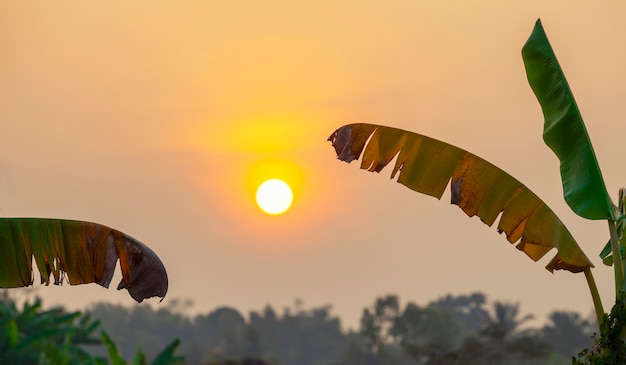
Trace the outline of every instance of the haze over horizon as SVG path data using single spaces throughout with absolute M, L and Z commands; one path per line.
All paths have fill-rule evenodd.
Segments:
M 308 307 L 329 304 L 347 327 L 356 327 L 362 308 L 381 294 L 397 294 L 403 300 L 424 304 L 446 294 L 486 293 L 490 299 L 520 302 L 522 310 L 542 317 L 555 309 L 589 313 L 593 307 L 583 275 L 544 270 L 551 254 L 535 264 L 491 228 L 449 204 L 449 192 L 440 201 L 411 191 L 389 179 L 389 170 L 377 176 L 337 160 L 327 138 L 339 126 L 355 122 L 382 124 L 414 131 L 461 147 L 497 165 L 527 185 L 557 213 L 595 265 L 594 273 L 606 308 L 613 304 L 613 273 L 597 256 L 609 237 L 605 222 L 587 221 L 573 214 L 563 200 L 557 159 L 542 140 L 543 114 L 526 80 L 520 49 L 540 17 L 581 110 L 610 194 L 616 199 L 619 187 L 626 186 L 623 101 L 626 97 L 626 25 L 621 18 L 626 4 L 531 1 L 517 4 L 487 1 L 469 3 L 456 0 L 433 2 L 399 1 L 392 4 L 353 1 L 212 3 L 193 1 L 175 5 L 165 1 L 41 3 L 11 0 L 0 3 L 0 126 L 0 214 L 4 217 L 51 217 L 93 221 L 121 230 L 150 246 L 163 260 L 171 282 L 165 302 L 175 298 L 193 300 L 193 311 L 207 312 L 225 304 L 246 313 L 269 304 L 277 308 L 291 306 L 298 297 Z M 135 306 L 127 291 L 116 292 L 117 274 L 109 290 L 94 285 L 41 287 L 35 273 L 35 287 L 45 304 L 80 309 L 100 300 Z M 292 208 L 281 216 L 267 216 L 254 203 L 254 191 L 264 178 L 284 178 L 295 192 Z

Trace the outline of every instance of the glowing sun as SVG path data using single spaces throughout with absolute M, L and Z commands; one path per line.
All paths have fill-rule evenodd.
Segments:
M 262 183 L 258 188 L 256 194 L 256 201 L 260 209 L 264 212 L 271 215 L 279 215 L 287 211 L 291 206 L 293 199 L 293 194 L 289 185 L 280 179 L 270 179 Z

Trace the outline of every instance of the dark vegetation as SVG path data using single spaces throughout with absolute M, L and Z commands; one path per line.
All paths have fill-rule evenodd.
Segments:
M 346 331 L 328 306 L 306 309 L 299 303 L 278 313 L 271 305 L 245 316 L 233 308 L 223 307 L 206 314 L 191 316 L 186 313 L 191 303 L 175 300 L 155 308 L 144 305 L 129 307 L 104 303 L 95 304 L 85 313 L 68 313 L 61 308 L 44 311 L 37 301 L 18 306 L 6 292 L 0 298 L 0 360 L 29 364 L 139 364 L 298 365 L 316 365 L 515 364 L 569 364 L 578 352 L 593 345 L 592 335 L 597 325 L 592 315 L 589 319 L 573 312 L 553 311 L 544 326 L 534 327 L 527 322 L 532 316 L 521 312 L 519 303 L 489 302 L 483 293 L 457 296 L 448 295 L 423 306 L 410 302 L 403 305 L 397 296 L 391 295 L 377 298 L 373 304 L 363 309 L 359 329 Z
M 100 328 L 100 321 L 95 319 L 88 314 L 83 315 L 79 312 L 69 313 L 62 308 L 42 309 L 41 300 L 37 299 L 32 303 L 26 301 L 20 306 L 4 291 L 0 292 L 0 364 L 22 365 L 39 364 L 63 365 L 86 364 L 105 365 L 111 363 L 115 365 L 123 365 L 127 363 L 121 356 L 116 344 L 106 332 Z M 180 364 L 184 358 L 174 354 L 179 344 L 179 340 L 174 340 L 151 358 L 150 363 L 154 365 Z M 133 360 L 133 365 L 144 365 L 148 362 L 145 354 L 139 346 L 134 353 Z M 100 347 L 104 349 L 103 356 L 96 356 L 90 353 L 93 347 Z

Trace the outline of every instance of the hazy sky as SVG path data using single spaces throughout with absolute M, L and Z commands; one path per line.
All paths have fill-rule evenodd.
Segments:
M 167 267 L 171 286 L 163 305 L 173 298 L 192 299 L 194 312 L 206 312 L 227 304 L 247 313 L 269 304 L 280 310 L 300 298 L 306 307 L 331 304 L 346 326 L 356 327 L 362 308 L 380 295 L 391 293 L 422 305 L 445 294 L 487 293 L 490 299 L 521 302 L 521 310 L 543 317 L 555 308 L 590 313 L 592 306 L 584 276 L 559 271 L 553 275 L 543 268 L 552 255 L 535 264 L 490 228 L 450 204 L 447 192 L 441 201 L 415 193 L 389 180 L 388 170 L 377 176 L 336 160 L 327 137 L 340 125 L 361 121 L 400 127 L 456 144 L 498 165 L 523 182 L 552 207 L 596 265 L 594 273 L 607 308 L 612 305 L 612 269 L 603 266 L 597 255 L 609 237 L 606 222 L 585 221 L 572 213 L 563 201 L 557 159 L 541 140 L 542 113 L 526 80 L 520 51 L 537 18 L 541 19 L 580 106 L 611 195 L 626 183 L 624 128 L 626 89 L 626 6 L 624 2 L 521 1 L 316 1 L 303 3 L 285 0 L 257 2 L 162 1 L 66 2 L 2 1 L 0 7 L 0 215 L 8 217 L 34 216 L 79 219 L 101 223 L 124 231 L 155 249 Z M 118 278 L 108 291 L 96 285 L 37 288 L 45 303 L 80 309 L 95 301 L 134 304 L 128 293 L 114 290 Z M 295 189 L 295 203 L 287 214 L 275 217 L 264 215 L 254 204 L 254 189 L 264 178 L 285 178 Z

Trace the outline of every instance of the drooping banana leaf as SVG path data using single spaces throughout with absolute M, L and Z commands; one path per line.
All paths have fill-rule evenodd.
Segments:
M 127 289 L 132 298 L 141 303 L 144 299 L 156 296 L 164 298 L 168 288 L 168 280 L 166 271 L 160 259 L 148 246 L 121 232 L 103 225 L 82 221 L 35 218 L 0 218 L 0 288 L 9 288 L 29 286 L 33 284 L 33 257 L 41 276 L 41 283 L 49 285 L 51 273 L 54 278 L 54 284 L 60 284 L 66 279 L 71 285 L 95 283 L 108 288 L 119 258 L 122 277 L 117 289 Z
M 545 118 L 543 137 L 545 142 L 559 158 L 563 189 L 566 202 L 577 215 L 589 219 L 616 219 L 616 211 L 608 193 L 589 137 L 581 115 L 567 81 L 544 31 L 540 20 L 537 20 L 533 32 L 521 50 L 529 82 L 541 106 Z
M 348 163 L 362 156 L 361 168 L 370 171 L 380 172 L 397 155 L 391 178 L 399 174 L 397 181 L 415 191 L 440 199 L 449 183 L 451 187 L 451 203 L 457 205 L 470 217 L 476 215 L 486 224 L 490 226 L 500 217 L 497 228 L 500 233 L 504 232 L 509 242 L 528 255 L 532 260 L 537 261 L 552 249 L 558 251 L 546 267 L 550 271 L 562 269 L 577 273 L 593 266 L 564 225 L 548 206 L 524 185 L 494 165 L 462 149 L 429 137 L 395 128 L 360 123 L 346 125 L 335 131 L 329 138 L 339 159 Z

